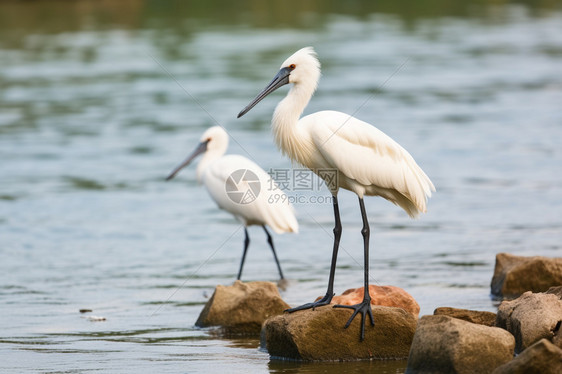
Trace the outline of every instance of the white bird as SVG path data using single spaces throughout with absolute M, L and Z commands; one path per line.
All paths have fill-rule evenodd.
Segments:
M 426 212 L 427 199 L 435 189 L 433 184 L 407 151 L 391 138 L 373 126 L 349 115 L 334 111 L 321 111 L 299 118 L 316 89 L 320 76 L 320 64 L 313 49 L 306 47 L 296 52 L 283 63 L 280 70 L 274 78 L 238 116 L 244 115 L 266 96 L 282 86 L 291 83 L 292 87 L 286 96 L 276 107 L 272 121 L 272 131 L 278 148 L 292 160 L 310 169 L 327 182 L 333 196 L 333 206 L 335 219 L 333 251 L 327 293 L 321 300 L 287 310 L 291 312 L 326 305 L 331 302 L 338 249 L 342 230 L 337 199 L 338 190 L 342 188 L 353 192 L 358 195 L 363 224 L 361 231 L 364 243 L 364 297 L 361 303 L 353 306 L 337 305 L 333 306 L 355 310 L 344 327 L 349 326 L 358 313 L 362 315 L 360 340 L 364 340 L 365 326 L 365 315 L 368 314 L 372 325 L 374 321 L 370 304 L 369 285 L 369 242 L 370 230 L 363 200 L 364 196 L 380 196 L 403 208 L 410 217 L 414 218 L 421 212 Z M 330 177 L 329 170 L 333 170 L 337 178 Z
M 272 228 L 276 233 L 293 232 L 298 232 L 298 223 L 295 217 L 293 208 L 287 197 L 268 174 L 254 162 L 240 155 L 224 155 L 228 146 L 228 135 L 225 130 L 218 126 L 214 126 L 204 132 L 196 149 L 165 179 L 170 180 L 183 168 L 199 155 L 204 154 L 197 166 L 197 180 L 205 186 L 207 191 L 220 208 L 227 211 L 244 224 L 245 237 L 243 253 L 237 279 L 241 277 L 248 247 L 250 242 L 247 227 L 251 225 L 261 225 L 266 233 L 281 279 L 284 278 L 275 250 L 272 237 L 267 229 L 266 225 Z

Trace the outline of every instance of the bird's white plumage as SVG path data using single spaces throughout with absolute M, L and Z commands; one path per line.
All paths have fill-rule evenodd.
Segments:
M 340 171 L 339 187 L 354 191 L 360 198 L 364 195 L 379 195 L 399 205 L 411 216 L 415 216 L 417 211 L 426 212 L 426 197 L 431 196 L 432 183 L 406 150 L 380 130 L 362 121 L 339 112 L 323 111 L 303 118 L 298 124 L 310 129 L 311 137 L 316 147 L 329 166 Z M 345 121 L 345 125 L 336 125 Z
M 408 152 L 396 142 L 377 128 L 352 116 L 337 111 L 325 111 L 317 112 L 299 119 L 315 90 L 320 76 L 320 65 L 312 48 L 308 47 L 300 50 L 286 60 L 282 66 L 296 66 L 290 75 L 289 81 L 293 86 L 287 95 L 278 105 L 273 116 L 272 127 L 276 142 L 279 148 L 293 160 L 315 171 L 319 169 L 332 168 L 338 170 L 338 187 L 353 191 L 360 197 L 367 195 L 378 195 L 400 206 L 413 218 L 420 212 L 426 212 L 427 199 L 435 189 L 434 185 Z
M 280 188 L 271 180 L 271 176 L 249 159 L 239 155 L 226 155 L 211 162 L 203 172 L 201 180 L 210 195 L 220 208 L 229 212 L 246 225 L 269 225 L 276 233 L 291 232 L 298 232 L 298 224 L 288 198 Z M 228 195 L 224 185 L 229 182 L 229 177 L 238 170 L 251 170 L 259 179 L 260 190 L 255 200 L 248 203 L 241 204 L 234 201 Z M 249 189 L 248 182 L 240 181 L 236 185 L 239 190 L 245 191 Z M 271 183 L 273 188 L 269 187 Z
M 367 195 L 378 195 L 400 206 L 412 217 L 426 210 L 427 199 L 434 190 L 433 184 L 407 151 L 381 131 L 367 123 L 348 115 L 333 111 L 323 111 L 299 118 L 316 89 L 320 74 L 320 65 L 312 48 L 308 47 L 298 51 L 286 60 L 271 82 L 239 113 L 238 117 L 244 115 L 271 92 L 288 83 L 292 84 L 290 91 L 276 107 L 272 121 L 272 129 L 277 146 L 294 161 L 312 170 L 325 180 L 334 196 L 333 203 L 335 222 L 334 231 L 334 243 L 327 294 L 317 301 L 288 310 L 292 312 L 328 305 L 332 301 L 337 255 L 342 231 L 337 196 L 339 188 L 349 189 L 358 195 L 363 225 L 361 232 L 363 237 L 365 266 L 364 273 L 364 289 L 369 290 L 369 244 L 370 230 L 363 197 Z M 364 340 L 366 316 L 374 327 L 374 320 L 369 292 L 365 292 L 362 301 L 355 305 L 337 305 L 333 307 L 354 309 L 344 328 L 347 328 L 357 315 L 361 313 L 360 341 Z M 335 171 L 338 179 L 333 179 Z
M 245 225 L 266 225 L 272 228 L 276 233 L 291 232 L 298 232 L 298 223 L 294 214 L 294 210 L 287 197 L 266 172 L 254 162 L 240 155 L 224 155 L 228 146 L 228 136 L 222 128 L 216 126 L 207 130 L 201 138 L 201 142 L 209 140 L 207 150 L 200 161 L 197 169 L 198 181 L 203 184 L 210 195 L 220 208 L 232 214 Z M 243 204 L 236 202 L 227 194 L 226 185 L 233 173 L 239 170 L 250 170 L 259 178 L 260 190 L 255 200 Z M 243 180 L 236 186 L 243 191 L 247 190 L 248 186 Z

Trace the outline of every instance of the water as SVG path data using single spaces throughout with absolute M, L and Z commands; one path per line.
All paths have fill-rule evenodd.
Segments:
M 408 149 L 435 183 L 438 191 L 429 202 L 429 213 L 414 221 L 386 200 L 371 198 L 365 200 L 372 225 L 371 269 L 374 283 L 397 285 L 407 290 L 420 302 L 422 315 L 444 306 L 496 311 L 488 292 L 496 253 L 506 251 L 521 255 L 561 256 L 562 210 L 562 109 L 562 17 L 561 8 L 521 3 L 503 6 L 417 2 L 418 7 L 357 2 L 347 5 L 287 1 L 270 9 L 263 4 L 219 2 L 212 4 L 131 0 L 125 2 L 93 1 L 1 2 L 0 7 L 0 290 L 1 317 L 0 350 L 2 372 L 222 372 L 236 373 L 403 372 L 405 361 L 343 364 L 305 364 L 271 361 L 255 339 L 222 337 L 192 325 L 216 285 L 234 281 L 242 248 L 243 230 L 227 213 L 219 211 L 195 181 L 194 167 L 184 171 L 177 180 L 167 183 L 162 179 L 194 147 L 205 128 L 219 123 L 231 133 L 230 153 L 239 153 L 256 160 L 265 168 L 290 168 L 289 162 L 274 148 L 268 124 L 273 108 L 287 89 L 270 96 L 241 120 L 234 117 L 266 84 L 286 57 L 301 46 L 314 45 L 323 64 L 323 79 L 306 113 L 324 109 L 342 110 L 376 125 Z M 301 233 L 274 237 L 289 285 L 281 294 L 292 306 L 309 301 L 325 292 L 331 249 L 332 210 L 329 203 L 296 204 Z M 345 191 L 339 195 L 344 231 L 336 279 L 336 292 L 362 285 L 361 221 L 355 197 Z M 243 280 L 276 280 L 277 273 L 260 228 L 250 228 L 252 241 Z M 327 190 L 308 192 L 288 191 L 293 196 L 328 196 Z M 87 316 L 103 316 L 107 320 L 93 323 Z M 93 309 L 91 314 L 79 314 L 81 308 Z

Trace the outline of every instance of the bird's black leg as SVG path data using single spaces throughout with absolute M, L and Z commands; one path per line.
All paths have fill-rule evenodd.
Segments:
M 247 229 L 248 228 L 244 227 L 245 235 L 244 245 L 244 249 L 241 261 L 239 272 L 237 278 L 237 280 L 240 280 L 241 277 L 247 251 L 250 241 Z
M 323 298 L 315 302 L 305 304 L 291 309 L 287 309 L 286 311 L 291 313 L 296 311 L 313 308 L 330 304 L 331 301 L 334 295 L 333 289 L 336 266 L 338 252 L 340 239 L 341 238 L 342 228 L 339 211 L 337 196 L 333 194 L 333 205 L 335 220 L 335 225 L 333 230 L 334 236 L 334 241 L 332 257 L 329 278 L 328 286 L 326 294 Z
M 371 308 L 371 300 L 369 292 L 369 244 L 370 230 L 366 212 L 363 199 L 359 198 L 360 205 L 363 223 L 363 227 L 361 231 L 364 242 L 364 297 L 362 302 L 358 304 L 350 306 L 348 305 L 335 305 L 334 308 L 345 308 L 354 309 L 353 313 L 347 322 L 344 328 L 348 327 L 358 313 L 361 313 L 361 325 L 360 340 L 363 341 L 365 334 L 365 315 L 368 314 L 370 319 L 371 325 L 374 326 L 374 320 Z
M 279 261 L 274 247 L 273 240 L 270 234 L 265 225 L 262 225 L 263 228 L 267 236 L 267 241 L 269 244 L 273 253 L 274 258 L 277 265 L 281 280 L 282 279 L 284 279 L 283 273 L 281 269 L 280 263 Z

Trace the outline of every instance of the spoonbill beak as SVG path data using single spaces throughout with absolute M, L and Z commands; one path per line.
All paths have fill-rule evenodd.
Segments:
M 245 114 L 249 111 L 264 98 L 271 93 L 280 87 L 289 83 L 289 76 L 292 69 L 286 67 L 279 70 L 279 71 L 273 79 L 256 97 L 253 101 L 249 104 L 238 114 L 237 118 L 239 118 Z
M 189 165 L 193 159 L 195 159 L 198 155 L 203 153 L 207 151 L 207 146 L 209 141 L 208 140 L 198 144 L 198 145 L 192 153 L 178 166 L 174 169 L 166 179 L 166 181 L 168 181 L 173 178 L 174 178 L 177 173 L 183 168 Z

